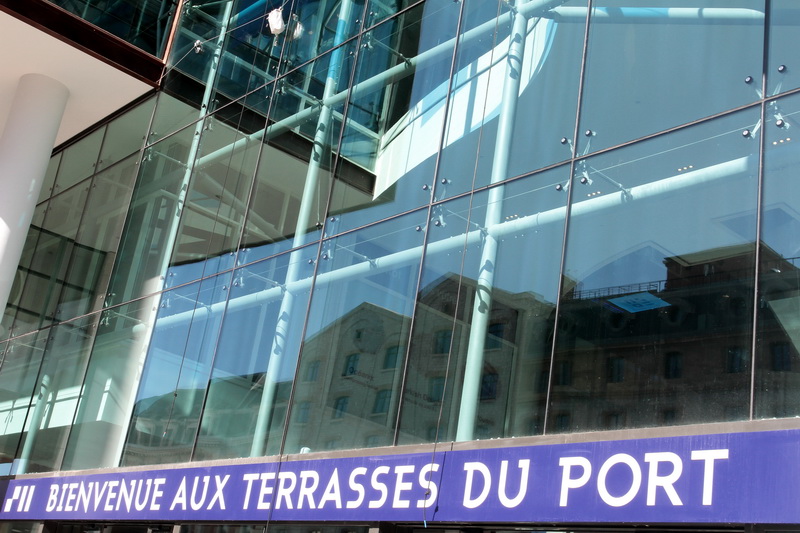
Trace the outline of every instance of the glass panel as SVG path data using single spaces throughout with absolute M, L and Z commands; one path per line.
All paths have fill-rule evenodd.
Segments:
M 95 172 L 101 146 L 106 127 L 102 127 L 65 149 L 62 153 L 62 157 L 55 183 L 53 195 L 65 191 L 91 175 Z
M 17 456 L 20 439 L 28 418 L 34 392 L 49 331 L 45 331 L 17 338 L 2 345 L 2 372 L 0 372 L 0 389 L 2 393 L 0 400 L 0 417 L 3 421 L 0 431 L 0 475 L 10 475 L 12 462 Z
M 540 378 L 548 374 L 564 226 L 566 198 L 555 186 L 568 178 L 568 166 L 511 182 L 474 196 L 437 205 L 417 303 L 400 429 L 401 443 L 429 442 L 433 440 L 466 440 L 541 434 L 548 380 Z
M 49 0 L 55 4 L 85 20 L 122 39 L 148 53 L 160 57 L 164 52 L 175 11 L 174 0 L 151 1 L 123 0 L 112 2 L 101 0 Z
M 35 312 L 26 311 L 21 305 L 20 299 L 29 274 L 34 276 L 37 274 L 31 272 L 30 266 L 42 231 L 42 227 L 49 202 L 44 202 L 35 208 L 32 220 L 22 252 L 20 260 L 9 295 L 0 330 L 3 339 L 9 336 L 22 334 L 22 332 L 30 330 L 28 324 L 36 321 Z M 18 333 L 13 326 L 14 321 L 18 314 L 20 316 L 21 326 Z
M 343 135 L 329 214 L 336 217 L 336 223 L 326 228 L 326 234 L 331 235 L 418 207 L 429 201 L 444 115 L 445 98 L 461 4 L 447 0 L 429 0 L 376 27 L 363 37 Z
M 188 103 L 178 99 L 165 92 L 161 91 L 158 95 L 156 109 L 152 121 L 151 129 L 148 135 L 147 143 L 151 144 L 167 137 L 188 125 L 192 124 L 198 120 L 201 115 L 198 107 L 193 106 Z
M 25 284 L 19 299 L 19 307 L 14 325 L 14 334 L 21 334 L 48 325 L 54 321 L 61 292 L 67 283 L 67 269 L 71 258 L 76 252 L 76 237 L 83 214 L 89 190 L 89 180 L 52 198 L 47 205 L 43 224 L 25 278 Z
M 694 8 L 676 8 L 671 0 L 657 0 L 644 7 L 630 7 L 630 0 L 610 0 L 592 11 L 579 140 L 579 153 L 599 150 L 755 101 L 759 97 L 752 85 L 745 82 L 747 76 L 758 77 L 763 65 L 764 1 L 742 0 L 706 0 L 693 2 Z M 585 15 L 574 12 L 579 19 Z M 615 49 L 620 53 L 607 53 Z
M 798 215 L 800 204 L 799 187 L 797 181 L 797 128 L 800 124 L 800 98 L 796 95 L 767 103 L 767 122 L 764 128 L 766 139 L 760 261 L 761 271 L 756 363 L 756 398 L 755 413 L 758 418 L 789 417 L 800 414 L 800 392 L 793 377 L 800 371 L 800 325 L 798 312 L 800 300 L 800 219 Z M 782 127 L 776 127 L 778 120 L 782 120 Z
M 97 168 L 101 170 L 109 167 L 117 162 L 142 149 L 150 123 L 157 98 L 153 97 L 123 115 L 115 119 L 107 125 L 106 132 Z
M 109 287 L 109 305 L 130 300 L 144 294 L 157 292 L 163 287 L 180 215 L 181 192 L 185 193 L 190 173 L 187 160 L 195 134 L 194 125 L 176 134 L 166 138 L 145 151 L 132 199 Z
M 260 143 L 247 143 L 242 150 L 230 150 L 223 156 L 210 158 L 210 162 L 204 164 L 204 157 L 244 139 L 245 135 L 237 129 L 219 120 L 214 114 L 206 119 L 197 154 L 199 158 L 193 172 L 182 215 L 168 274 L 171 286 L 184 283 L 234 267 L 234 251 L 238 245 L 248 198 L 259 154 Z
M 71 426 L 74 420 L 91 348 L 100 314 L 52 327 L 50 332 L 40 374 L 37 379 L 35 391 L 37 391 L 22 440 L 17 473 L 41 472 L 59 470 Z
M 39 197 L 36 203 L 40 203 L 50 197 L 53 192 L 56 177 L 63 152 L 59 152 L 52 156 L 49 162 L 43 182 Z
M 71 252 L 68 269 L 66 273 L 56 316 L 59 321 L 82 315 L 99 308 L 105 303 L 107 283 L 114 261 L 138 168 L 139 156 L 138 153 L 124 161 L 95 175 L 93 179 L 85 209 Z
M 749 418 L 750 376 L 749 369 L 752 324 L 759 138 L 751 133 L 759 119 L 759 108 L 751 109 L 579 162 L 571 188 L 572 206 L 551 387 L 548 432 L 582 431 L 737 420 Z M 739 367 L 728 363 L 740 353 Z
M 231 277 L 229 273 L 166 292 L 162 295 L 153 332 L 149 342 L 148 353 L 121 462 L 124 466 L 187 461 L 191 458 L 222 319 L 222 314 L 230 285 Z
M 310 283 L 318 247 L 312 246 L 239 269 L 235 273 L 230 299 L 227 306 L 194 459 L 199 460 L 279 454 L 290 393 L 295 373 L 310 291 Z
M 771 0 L 770 4 L 769 33 L 769 55 L 767 69 L 767 95 L 771 96 L 800 87 L 800 64 L 794 63 L 793 51 L 800 36 L 800 8 L 794 0 Z M 757 74 L 752 75 L 757 79 Z
M 365 27 L 370 27 L 395 14 L 405 9 L 412 4 L 420 3 L 420 0 L 369 0 Z
M 104 468 L 117 466 L 132 408 L 139 377 L 157 308 L 156 299 L 150 298 L 104 311 L 101 316 L 84 383 L 81 392 L 79 406 L 66 448 L 62 470 L 73 470 L 93 468 Z
M 570 158 L 571 152 L 569 139 L 574 131 L 585 24 L 578 22 L 557 22 L 554 18 L 525 17 L 538 3 L 517 2 L 518 11 L 511 11 L 506 3 L 472 0 L 466 4 L 464 29 L 459 41 L 457 68 L 451 89 L 447 128 L 436 191 L 438 199 L 452 196 L 540 168 Z M 565 8 L 585 7 L 586 1 L 566 2 Z
M 306 448 L 316 451 L 393 444 L 402 377 L 401 367 L 383 368 L 383 354 L 389 346 L 406 345 L 413 307 L 423 242 L 426 209 L 323 242 L 321 255 L 301 357 L 298 381 L 295 386 L 292 410 L 284 452 L 297 453 Z M 376 400 L 383 390 L 391 391 L 385 408 L 375 412 Z
M 352 42 L 292 73 L 287 80 L 280 80 L 270 112 L 271 125 L 258 135 L 258 139 L 265 139 L 267 143 L 263 148 L 244 237 L 243 246 L 247 250 L 242 262 L 260 259 L 286 249 L 289 243 L 281 242 L 292 237 L 295 248 L 317 239 L 324 220 L 324 210 L 331 184 L 330 171 L 332 163 L 331 143 L 338 141 L 341 121 L 335 117 L 341 117 L 349 72 L 352 67 L 351 52 Z M 317 104 L 326 94 L 331 95 L 331 107 L 321 107 Z

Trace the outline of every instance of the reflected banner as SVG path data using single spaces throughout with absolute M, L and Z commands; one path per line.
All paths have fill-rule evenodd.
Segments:
M 394 521 L 428 523 L 464 522 L 699 523 L 800 523 L 800 431 L 780 431 L 451 451 L 446 450 L 425 454 L 392 455 L 113 472 L 104 474 L 25 477 L 3 481 L 0 520 L 181 521 Z

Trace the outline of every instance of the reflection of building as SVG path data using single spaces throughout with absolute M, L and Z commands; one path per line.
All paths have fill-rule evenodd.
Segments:
M 800 193 L 798 167 L 800 6 L 793 0 L 652 2 L 567 0 L 0 0 L 0 39 L 6 52 L 0 78 L 0 304 L 0 499 L 0 532 L 203 533 L 270 529 L 296 533 L 411 533 L 418 529 L 477 532 L 598 529 L 705 530 L 757 533 L 800 529 L 799 486 L 781 476 L 795 475 L 800 417 Z

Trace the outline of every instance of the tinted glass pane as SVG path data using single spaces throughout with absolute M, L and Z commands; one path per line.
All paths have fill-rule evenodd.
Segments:
M 222 313 L 230 286 L 230 274 L 212 278 L 165 292 L 161 296 L 154 328 L 149 342 L 148 353 L 121 462 L 124 466 L 186 461 L 190 459 L 196 436 L 222 318 Z
M 205 120 L 198 147 L 198 159 L 192 174 L 170 263 L 169 280 L 173 286 L 216 273 L 234 266 L 234 251 L 238 245 L 245 215 L 245 211 L 259 152 L 260 143 L 249 143 L 244 149 L 230 150 L 223 156 L 204 159 L 207 155 L 216 153 L 243 139 L 245 135 L 235 128 L 239 125 L 235 117 L 232 125 L 214 115 Z
M 14 327 L 15 334 L 20 334 L 52 323 L 56 318 L 58 301 L 64 288 L 70 289 L 67 272 L 72 256 L 81 255 L 83 250 L 76 244 L 76 238 L 84 212 L 91 182 L 87 181 L 51 198 L 47 205 L 42 228 L 39 233 L 26 274 L 24 287 L 20 295 L 18 312 Z
M 100 170 L 108 167 L 138 151 L 143 147 L 157 98 L 153 97 L 144 102 L 111 122 L 106 126 L 106 132 L 97 167 Z
M 63 152 L 61 151 L 51 157 L 43 182 L 39 198 L 37 203 L 46 200 L 52 194 L 58 169 Z
M 235 273 L 210 383 L 195 456 L 195 460 L 256 456 L 279 453 L 290 392 L 296 368 L 310 291 L 310 283 L 318 247 L 313 246 L 238 269 Z
M 95 172 L 101 146 L 106 127 L 102 127 L 67 148 L 63 151 L 53 191 L 54 195 L 65 191 L 91 175 Z
M 421 206 L 429 201 L 437 151 L 440 143 L 446 92 L 461 4 L 445 0 L 431 0 L 406 11 L 374 28 L 362 38 L 354 84 L 350 96 L 337 169 L 337 175 L 330 206 L 330 214 L 337 217 L 336 225 L 326 228 L 327 235 L 355 227 Z
M 98 174 L 93 178 L 83 216 L 72 248 L 56 314 L 57 320 L 65 320 L 100 308 L 106 300 L 106 288 L 117 249 L 138 168 L 139 155 L 136 154 L 130 158 Z
M 423 229 L 426 210 L 385 222 L 323 242 L 318 274 L 313 294 L 299 369 L 299 376 L 312 376 L 308 368 L 318 368 L 316 378 L 297 382 L 293 399 L 294 403 L 286 440 L 286 451 L 295 453 L 304 448 L 315 450 L 356 448 L 364 446 L 369 440 L 371 446 L 393 444 L 401 378 L 400 368 L 383 368 L 383 355 L 387 347 L 405 344 L 411 317 L 424 235 Z M 374 412 L 376 396 L 383 388 L 393 391 L 385 411 Z
M 423 442 L 438 438 L 444 440 L 465 440 L 527 435 L 541 432 L 547 389 L 540 376 L 548 372 L 567 199 L 555 187 L 568 176 L 568 166 L 548 172 L 518 180 L 476 195 L 437 206 L 418 299 L 402 413 L 401 432 L 402 442 Z
M 22 334 L 22 332 L 31 330 L 29 324 L 37 322 L 38 305 L 32 310 L 27 310 L 21 306 L 21 298 L 28 276 L 36 277 L 36 273 L 31 271 L 31 265 L 43 228 L 44 219 L 49 203 L 47 201 L 38 205 L 34 211 L 33 217 L 22 252 L 20 260 L 9 295 L 8 302 L 3 316 L 2 327 L 2 338 Z M 21 323 L 18 332 L 14 325 L 14 321 L 18 315 Z
M 253 261 L 285 250 L 290 243 L 282 242 L 291 238 L 294 246 L 300 246 L 316 239 L 325 219 L 325 208 L 331 184 L 330 172 L 333 162 L 332 143 L 338 142 L 347 83 L 352 65 L 352 42 L 289 74 L 285 80 L 279 80 L 270 111 L 271 126 L 254 134 L 255 138 L 268 141 L 262 151 L 243 243 L 247 249 L 243 261 Z M 317 105 L 322 98 L 330 105 L 323 106 Z
M 473 1 L 466 3 L 465 23 L 459 41 L 457 70 L 451 87 L 447 126 L 436 192 L 437 200 L 462 193 L 472 188 L 498 182 L 571 157 L 570 142 L 561 142 L 562 137 L 570 138 L 575 126 L 578 89 L 585 25 L 579 21 L 559 22 L 557 18 L 539 18 L 529 13 L 539 4 L 518 2 L 520 11 L 510 11 L 506 2 Z M 585 6 L 586 2 L 567 2 L 566 7 Z
M 109 288 L 109 305 L 126 301 L 144 294 L 155 292 L 163 288 L 181 212 L 181 192 L 185 193 L 191 172 L 187 160 L 195 133 L 195 127 L 190 127 L 174 135 L 166 138 L 145 150 L 125 225 Z
M 97 328 L 99 315 L 93 315 L 76 321 L 55 326 L 50 331 L 41 370 L 37 378 L 33 404 L 20 447 L 18 473 L 60 470 L 63 456 L 70 430 L 77 410 L 90 352 Z
M 5 393 L 0 406 L 0 414 L 5 422 L 0 428 L 0 471 L 5 475 L 10 474 L 13 460 L 17 457 L 21 435 L 26 427 L 26 422 L 29 416 L 42 359 L 49 331 L 17 338 L 2 345 L 2 372 L 0 372 L 0 386 Z
M 143 358 L 146 352 L 145 345 L 155 317 L 155 299 L 149 298 L 102 312 L 80 397 L 79 406 L 69 438 L 61 469 L 68 470 L 117 466 L 131 412 Z
M 793 96 L 768 103 L 767 108 L 770 113 L 765 127 L 766 142 L 761 247 L 761 270 L 759 284 L 759 318 L 757 336 L 756 375 L 756 416 L 760 418 L 791 417 L 800 413 L 800 390 L 793 381 L 800 369 L 798 350 L 800 346 L 800 323 L 797 319 L 800 302 L 798 291 L 800 284 L 800 221 L 797 214 L 800 190 L 797 183 L 797 120 L 800 115 L 800 98 Z M 782 127 L 775 127 L 779 119 L 784 121 Z M 771 112 L 779 113 L 782 118 L 776 119 Z
M 579 147 L 581 153 L 598 150 L 755 101 L 759 95 L 752 85 L 745 82 L 748 75 L 758 78 L 763 63 L 764 1 L 736 0 L 702 0 L 690 8 L 675 8 L 674 2 L 664 0 L 648 3 L 647 7 L 631 7 L 628 1 L 612 0 L 593 10 L 591 18 L 586 77 L 583 93 Z M 578 19 L 586 15 L 573 12 Z
M 759 118 L 759 108 L 755 108 L 580 162 L 571 186 L 572 203 L 555 354 L 548 431 L 574 431 L 746 419 L 749 415 L 750 378 L 747 365 L 752 323 L 758 157 L 759 139 L 743 135 L 744 130 L 752 131 Z M 610 357 L 622 357 L 626 373 L 618 382 L 607 383 Z M 730 372 L 729 357 L 738 350 L 743 354 L 742 372 Z

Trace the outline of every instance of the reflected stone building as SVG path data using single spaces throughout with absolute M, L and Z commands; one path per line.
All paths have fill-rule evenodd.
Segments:
M 456 0 L 0 0 L 0 38 L 7 52 L 0 78 L 0 426 L 0 531 L 139 533 L 150 532 L 410 533 L 427 528 L 448 531 L 698 530 L 761 533 L 798 530 L 800 411 L 800 150 L 799 4 L 791 0 Z

